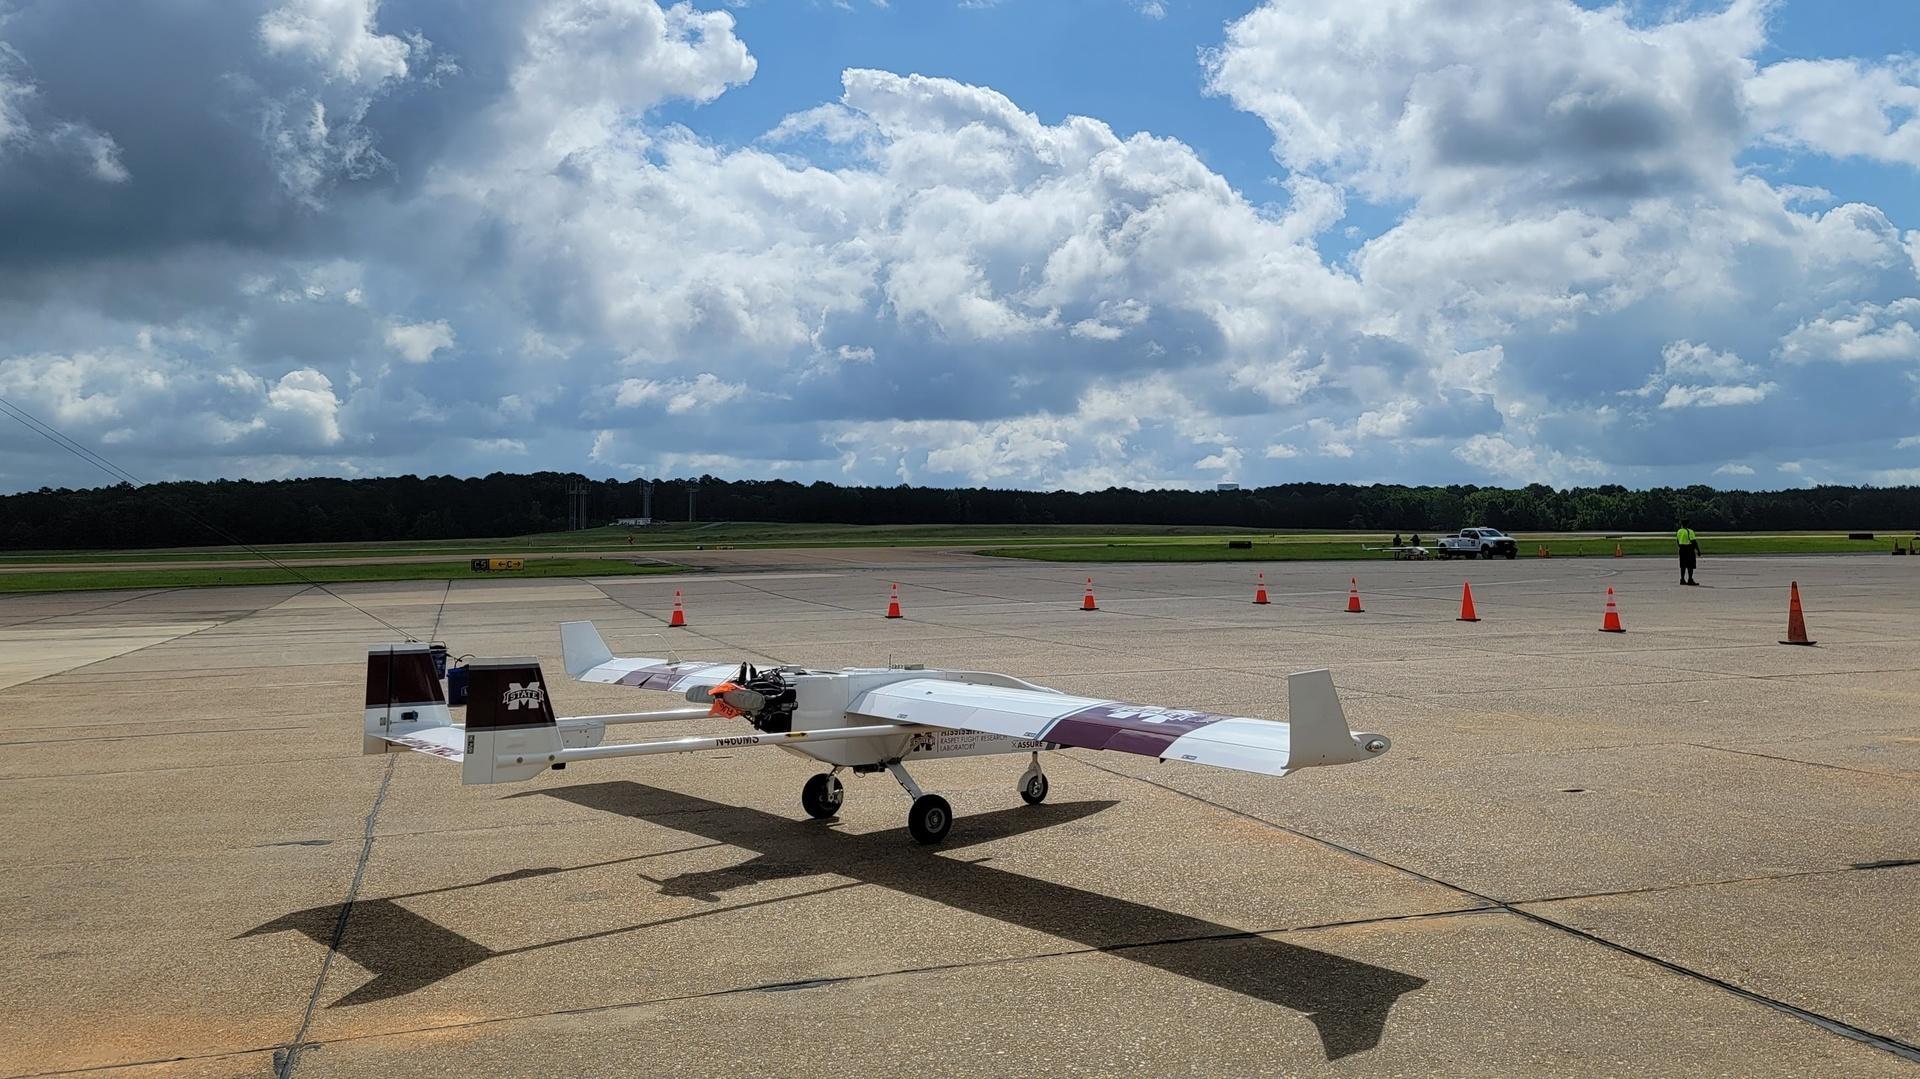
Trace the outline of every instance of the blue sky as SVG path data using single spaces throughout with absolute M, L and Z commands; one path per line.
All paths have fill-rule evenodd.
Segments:
M 1559 0 L 892 0 L 695 0 L 251 0 L 15 2 L 0 12 L 0 306 L 0 393 L 151 478 L 555 469 L 1032 487 L 1346 481 L 1782 486 L 1920 480 L 1920 139 L 1920 4 L 1743 0 L 1607 5 Z M 17 429 L 0 429 L 0 490 L 96 479 Z
M 843 4 L 804 0 L 768 0 L 742 5 L 708 1 L 697 6 L 731 12 L 760 64 L 752 82 L 710 103 L 670 102 L 657 112 L 661 119 L 694 127 L 710 138 L 749 145 L 802 103 L 836 99 L 841 70 L 862 67 L 907 71 L 993 87 L 1050 123 L 1074 114 L 1100 118 L 1121 133 L 1147 132 L 1179 138 L 1253 202 L 1287 201 L 1276 181 L 1288 172 L 1273 159 L 1271 134 L 1260 120 L 1207 91 L 1201 51 L 1219 46 L 1224 27 L 1256 6 L 1244 0 L 1166 0 L 1158 18 L 1143 16 L 1134 0 L 1010 0 L 979 7 L 907 1 L 878 8 L 865 0 Z M 1875 57 L 1920 49 L 1920 5 L 1909 0 L 1849 0 L 1844 5 L 1793 0 L 1769 12 L 1771 36 L 1756 59 Z M 1784 182 L 1824 187 L 1878 205 L 1906 227 L 1920 226 L 1920 186 L 1910 166 L 1758 149 L 1745 160 Z M 1397 205 L 1376 210 L 1353 202 L 1347 220 L 1368 237 L 1391 225 Z M 1717 10 L 1718 4 L 1638 4 L 1635 17 L 1644 22 L 1671 17 L 1678 9 Z M 1345 254 L 1353 240 L 1335 235 L 1326 246 L 1330 254 Z M 1582 0 L 1581 6 L 1595 10 L 1619 6 L 1611 0 Z

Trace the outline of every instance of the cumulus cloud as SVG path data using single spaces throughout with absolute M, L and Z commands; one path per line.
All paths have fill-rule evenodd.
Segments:
M 1838 157 L 1857 157 L 1920 166 L 1920 61 L 1907 57 L 1879 65 L 1852 59 L 1789 60 L 1769 65 L 1747 84 L 1757 124 L 1773 141 Z
M 57 162 L 87 178 L 109 184 L 125 183 L 131 176 L 121 160 L 121 149 L 112 136 L 86 123 L 49 114 L 44 107 L 39 90 L 18 53 L 0 39 L 0 166 L 4 166 L 7 156 L 36 157 Z
M 615 390 L 615 405 L 624 408 L 659 402 L 668 414 L 679 415 L 699 409 L 715 409 L 748 393 L 748 388 L 741 384 L 725 382 L 713 374 L 704 372 L 691 380 L 668 380 L 662 381 L 635 378 L 624 380 Z
M 1639 196 L 1709 184 L 1714 163 L 1732 155 L 1744 131 L 1741 92 L 1750 53 L 1763 42 L 1764 3 L 1740 0 L 1720 13 L 1646 27 L 1633 25 L 1624 6 L 1591 11 L 1568 2 L 1513 4 L 1498 0 L 1387 0 L 1366 4 L 1307 0 L 1266 4 L 1229 26 L 1226 43 L 1207 55 L 1210 86 L 1269 125 L 1281 160 L 1293 169 L 1324 171 L 1370 194 L 1449 203 L 1504 198 L 1549 199 Z
M 1860 451 L 1912 435 L 1920 237 L 1826 176 L 1831 197 L 1747 167 L 1753 147 L 1906 162 L 1912 69 L 1904 59 L 1765 63 L 1767 5 L 1744 0 L 1646 22 L 1629 6 L 1422 0 L 1265 2 L 1228 27 L 1202 63 L 1210 92 L 1266 124 L 1279 176 L 1273 189 L 1238 191 L 1192 146 L 1159 133 L 1117 131 L 1097 116 L 1043 116 L 992 87 L 874 68 L 845 70 L 833 100 L 795 100 L 744 143 L 703 134 L 703 105 L 754 79 L 758 63 L 729 12 L 647 0 L 517 0 L 474 7 L 429 0 L 249 0 L 202 14 L 133 6 L 111 31 L 184 43 L 108 72 L 71 47 L 77 28 L 62 4 L 24 8 L 5 25 L 18 61 L 0 64 L 0 231 L 29 238 L 3 257 L 6 383 L 96 437 L 156 448 L 184 474 L 274 455 L 323 467 L 446 468 L 524 452 L 524 466 L 708 467 L 755 475 L 1095 487 L 1292 479 L 1692 482 L 1737 462 L 1809 461 L 1807 475 L 1861 475 Z M 1 442 L 0 482 L 24 483 L 35 465 Z M 128 417 L 147 407 L 182 421 L 138 431 Z
M 407 323 L 403 322 L 390 323 L 385 332 L 385 342 L 408 363 L 427 363 L 440 351 L 453 349 L 455 338 L 451 325 L 444 319 L 428 322 Z
M 1914 328 L 1920 321 L 1920 298 L 1907 297 L 1882 305 L 1866 303 L 1851 305 L 1851 311 L 1831 314 L 1801 323 L 1780 342 L 1780 356 L 1790 363 L 1855 363 L 1920 360 L 1920 332 Z
M 340 403 L 327 376 L 309 368 L 291 370 L 269 380 L 237 367 L 202 365 L 167 351 L 136 347 L 55 355 L 37 354 L 0 360 L 0 393 L 58 428 L 116 455 L 125 450 L 132 465 L 198 453 L 224 458 L 324 452 L 342 442 L 338 418 Z
M 340 79 L 351 83 L 375 85 L 408 74 L 409 44 L 395 35 L 378 33 L 374 28 L 379 0 L 293 0 L 261 16 L 258 26 L 259 37 L 269 52 L 299 54 L 319 65 L 329 79 Z
M 1694 407 L 1715 407 L 1755 403 L 1766 398 L 1777 386 L 1770 381 L 1755 385 L 1711 386 L 1677 385 L 1668 387 L 1659 407 L 1666 409 Z

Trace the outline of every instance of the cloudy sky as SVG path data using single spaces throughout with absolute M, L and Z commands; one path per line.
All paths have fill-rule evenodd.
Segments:
M 0 394 L 145 478 L 535 470 L 1080 488 L 1317 480 L 1783 487 L 1815 482 L 1920 483 L 1920 8 L 1902 0 L 1583 4 L 1562 0 L 695 0 L 0 0 Z M 0 420 L 0 490 L 102 479 L 17 425 Z

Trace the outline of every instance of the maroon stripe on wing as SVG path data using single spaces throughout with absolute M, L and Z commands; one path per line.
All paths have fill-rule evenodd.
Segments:
M 636 688 L 666 691 L 671 691 L 673 687 L 685 674 L 686 667 L 676 668 L 661 664 L 634 670 L 620 677 L 614 684 Z
M 1195 730 L 1232 717 L 1202 712 L 1115 703 L 1103 703 L 1072 712 L 1056 721 L 1039 734 L 1044 740 L 1081 748 L 1108 750 L 1160 757 L 1174 740 Z

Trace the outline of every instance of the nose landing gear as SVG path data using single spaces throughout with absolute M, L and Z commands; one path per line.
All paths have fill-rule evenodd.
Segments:
M 1029 805 L 1038 805 L 1044 801 L 1049 791 L 1049 781 L 1040 766 L 1039 758 L 1037 752 L 1032 755 L 1031 763 L 1019 780 L 1018 787 L 1022 799 Z
M 844 800 L 844 786 L 835 772 L 817 774 L 809 778 L 804 785 L 801 794 L 802 806 L 811 817 L 818 819 L 827 819 L 836 816 Z

